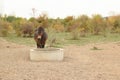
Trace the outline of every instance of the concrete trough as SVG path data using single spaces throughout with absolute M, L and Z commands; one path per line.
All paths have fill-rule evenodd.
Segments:
M 36 49 L 31 49 L 30 52 L 30 60 L 35 61 L 62 61 L 64 57 L 64 50 L 60 48 L 42 48 L 44 49 L 40 48 L 41 49 L 38 48 Z

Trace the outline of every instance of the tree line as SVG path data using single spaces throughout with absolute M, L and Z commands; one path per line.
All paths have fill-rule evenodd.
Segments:
M 40 15 L 40 16 L 36 18 L 32 17 L 28 19 L 20 17 L 11 16 L 3 15 L 5 16 L 0 16 L 0 36 L 8 36 L 9 34 L 13 34 L 13 33 L 17 35 L 17 36 L 28 37 L 32 37 L 35 30 L 40 26 L 42 26 L 49 31 L 52 29 L 54 29 L 55 32 L 71 32 L 74 37 L 75 40 L 77 37 L 78 36 L 83 36 L 83 37 L 87 35 L 87 34 L 96 35 L 100 35 L 107 36 L 105 35 L 109 32 L 110 33 L 120 33 L 120 15 L 109 16 L 107 17 L 102 17 L 102 16 L 98 14 L 94 15 L 91 17 L 90 17 L 86 15 L 81 15 L 77 17 L 72 16 L 68 16 L 63 19 L 59 18 L 56 19 L 48 18 L 49 17 L 45 14 L 44 14 Z

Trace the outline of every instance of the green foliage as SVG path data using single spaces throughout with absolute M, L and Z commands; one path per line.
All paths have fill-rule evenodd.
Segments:
M 16 18 L 15 16 L 8 16 L 7 18 L 6 16 L 6 21 L 11 22 L 12 22 L 17 19 Z

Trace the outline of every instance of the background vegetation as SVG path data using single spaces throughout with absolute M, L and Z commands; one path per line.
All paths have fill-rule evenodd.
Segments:
M 75 44 L 79 44 L 77 45 L 88 43 L 92 43 L 108 41 L 119 41 L 120 39 L 120 15 L 116 15 L 107 17 L 102 17 L 102 16 L 98 14 L 91 16 L 93 17 L 89 17 L 86 15 L 81 15 L 77 17 L 71 16 L 67 16 L 66 18 L 62 19 L 59 18 L 55 19 L 47 18 L 49 17 L 45 14 L 43 14 L 36 18 L 32 17 L 28 19 L 20 17 L 13 16 L 9 16 L 5 15 L 4 16 L 0 16 L 0 36 L 10 41 L 20 43 L 20 44 L 35 45 L 35 43 L 33 39 L 34 32 L 39 26 L 43 26 L 48 34 L 48 38 L 47 43 L 48 46 L 53 46 L 60 47 L 64 45 Z

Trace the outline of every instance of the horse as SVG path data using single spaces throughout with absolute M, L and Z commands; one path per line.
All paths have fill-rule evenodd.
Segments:
M 46 43 L 47 38 L 48 38 L 47 34 L 44 29 L 43 27 L 39 27 L 39 28 L 35 30 L 34 37 L 35 42 L 36 41 L 37 48 L 44 48 Z

